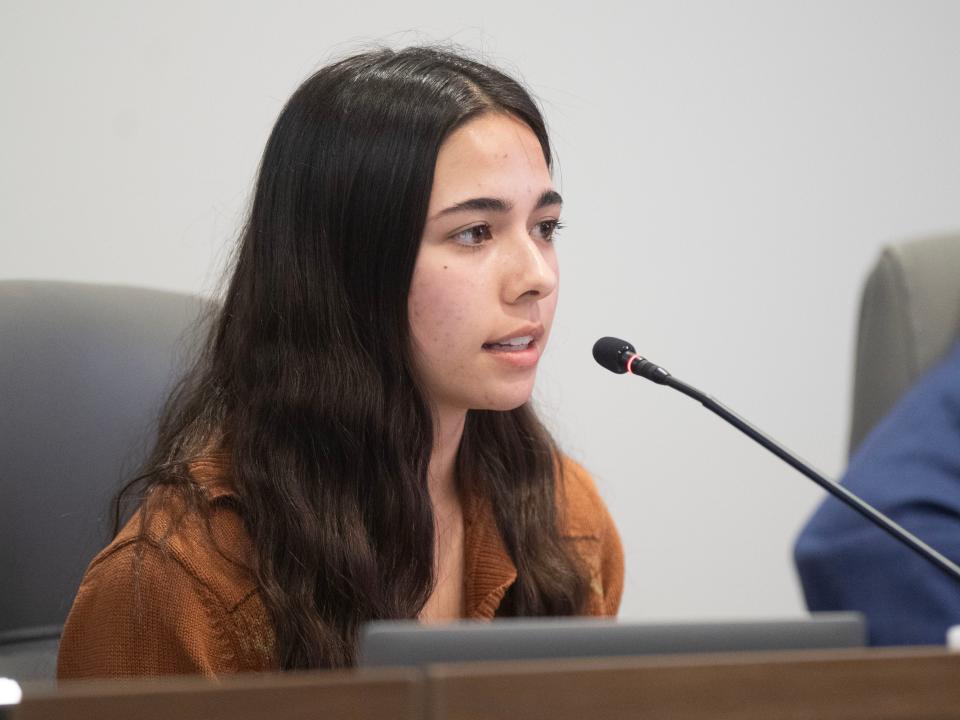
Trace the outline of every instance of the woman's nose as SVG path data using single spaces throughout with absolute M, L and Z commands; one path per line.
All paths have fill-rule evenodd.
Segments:
M 556 289 L 558 280 L 553 246 L 543 241 L 539 241 L 528 236 L 518 236 L 515 243 L 511 243 L 512 251 L 506 259 L 507 271 L 507 280 L 505 284 L 506 300 L 511 303 L 518 302 L 526 298 L 538 300 L 550 295 Z

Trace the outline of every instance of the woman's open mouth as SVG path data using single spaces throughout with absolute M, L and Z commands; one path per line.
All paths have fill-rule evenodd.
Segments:
M 539 361 L 541 354 L 540 344 L 531 336 L 523 336 L 500 343 L 487 343 L 483 344 L 483 350 L 500 362 L 518 368 L 527 369 L 535 367 Z
M 520 352 L 529 348 L 533 345 L 534 341 L 533 336 L 525 336 L 511 339 L 502 343 L 484 343 L 483 349 L 507 352 Z

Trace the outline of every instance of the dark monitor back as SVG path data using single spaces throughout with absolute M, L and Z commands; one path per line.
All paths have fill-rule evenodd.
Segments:
M 367 624 L 361 633 L 359 664 L 365 666 L 409 665 L 417 666 L 435 663 L 468 661 L 620 656 L 799 649 L 848 648 L 863 647 L 867 637 L 864 617 L 856 613 L 826 613 L 799 619 L 722 622 L 670 623 L 641 623 L 589 618 L 505 619 L 490 622 L 466 621 L 429 625 L 411 621 L 380 621 Z

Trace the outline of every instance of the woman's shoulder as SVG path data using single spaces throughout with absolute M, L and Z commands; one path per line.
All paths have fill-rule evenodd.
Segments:
M 60 650 L 59 673 L 61 677 L 110 676 L 186 672 L 212 674 L 243 669 L 264 669 L 270 662 L 269 627 L 250 567 L 251 541 L 230 492 L 222 488 L 214 487 L 198 506 L 180 488 L 157 487 L 108 546 L 97 555 L 87 568 L 66 624 Z
M 562 536 L 575 547 L 589 574 L 589 586 L 591 590 L 584 613 L 588 615 L 616 615 L 622 595 L 624 580 L 624 557 L 620 537 L 611 515 L 590 473 L 580 464 L 568 456 L 561 454 L 558 465 L 558 502 Z
M 612 527 L 612 521 L 604 501 L 593 478 L 584 466 L 566 454 L 560 453 L 558 464 L 558 504 L 561 510 L 562 525 L 565 534 L 587 537 L 591 536 L 598 537 Z
M 165 490 L 144 503 L 112 542 L 91 563 L 90 572 L 96 572 L 101 565 L 106 572 L 123 570 L 125 559 L 148 556 L 155 557 L 160 567 L 173 564 L 202 587 L 208 590 L 226 607 L 236 606 L 256 587 L 250 570 L 251 544 L 241 516 L 227 497 L 222 496 L 206 502 L 205 506 L 195 507 L 177 491 Z

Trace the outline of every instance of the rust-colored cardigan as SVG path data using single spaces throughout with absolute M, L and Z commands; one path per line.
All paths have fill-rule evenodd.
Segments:
M 211 536 L 203 520 L 189 513 L 174 524 L 173 519 L 183 508 L 174 503 L 151 515 L 144 539 L 138 543 L 139 512 L 88 567 L 65 625 L 59 652 L 58 675 L 62 679 L 190 673 L 209 675 L 247 671 L 277 670 L 273 630 L 256 585 L 248 572 L 224 558 L 218 547 L 232 557 L 250 557 L 250 541 L 239 515 L 225 499 L 230 495 L 226 457 L 216 456 L 190 466 L 193 477 L 206 488 L 212 501 Z M 561 508 L 562 535 L 573 545 L 591 574 L 591 591 L 586 613 L 592 615 L 616 615 L 621 597 L 624 573 L 622 549 L 616 528 L 587 471 L 568 458 L 563 458 L 565 506 Z M 491 619 L 518 573 L 498 533 L 490 503 L 474 499 L 464 505 L 465 617 Z

